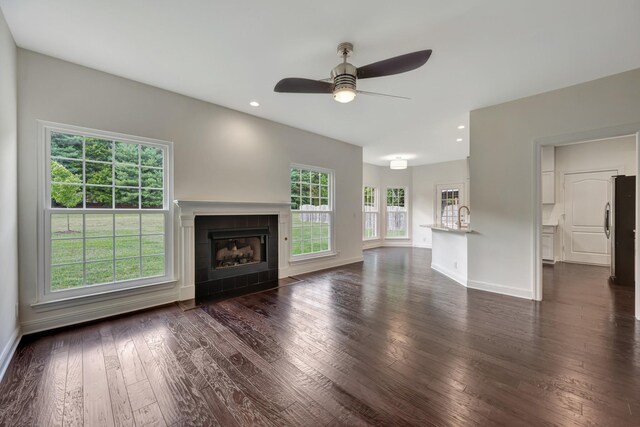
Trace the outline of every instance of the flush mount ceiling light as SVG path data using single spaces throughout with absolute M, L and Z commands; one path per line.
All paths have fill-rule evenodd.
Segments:
M 465 128 L 465 125 L 459 125 L 457 128 L 461 130 Z
M 397 170 L 406 169 L 408 163 L 406 159 L 402 159 L 401 157 L 397 157 L 396 159 L 390 161 L 390 169 L 395 170 Z
M 259 107 L 260 105 L 261 104 L 257 101 L 253 100 L 254 101 L 250 101 L 249 105 L 253 107 Z
M 458 138 L 457 137 L 456 142 L 461 142 L 464 140 L 462 138 Z

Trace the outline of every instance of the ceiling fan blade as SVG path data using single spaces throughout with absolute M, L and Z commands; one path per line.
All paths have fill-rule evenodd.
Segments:
M 274 88 L 274 92 L 287 93 L 333 93 L 333 84 L 329 82 L 300 78 L 286 78 L 279 81 Z
M 392 75 L 402 73 L 413 70 L 420 67 L 425 64 L 431 55 L 432 51 L 431 49 L 409 53 L 392 58 L 384 60 L 357 68 L 357 78 L 361 79 L 378 77 Z
M 358 90 L 356 91 L 359 95 L 360 94 L 375 96 L 389 97 L 407 100 L 410 100 L 411 98 L 400 96 L 385 94 L 380 93 L 372 92 Z

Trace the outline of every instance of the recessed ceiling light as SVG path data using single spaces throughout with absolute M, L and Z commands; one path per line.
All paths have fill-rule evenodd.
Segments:
M 457 138 L 456 140 L 457 142 L 461 142 L 464 140 L 461 138 Z
M 250 106 L 255 107 L 259 107 L 260 105 L 260 103 L 256 101 L 251 101 L 249 104 Z
M 465 127 L 465 125 L 460 125 L 456 128 L 460 129 L 464 129 Z

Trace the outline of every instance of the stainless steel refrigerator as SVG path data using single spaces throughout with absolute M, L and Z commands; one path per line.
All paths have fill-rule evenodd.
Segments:
M 630 176 L 620 175 L 611 177 L 612 191 L 612 202 L 607 204 L 605 208 L 605 218 L 604 223 L 605 233 L 611 245 L 611 279 L 613 283 L 626 286 L 633 286 L 635 282 L 635 210 L 636 176 Z

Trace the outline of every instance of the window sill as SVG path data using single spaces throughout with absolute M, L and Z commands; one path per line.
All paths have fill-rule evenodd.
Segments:
M 379 241 L 382 239 L 379 237 L 374 237 L 370 238 L 363 238 L 363 242 Z
M 407 236 L 400 236 L 398 237 L 386 237 L 383 239 L 388 240 L 411 240 L 411 238 Z
M 337 257 L 338 253 L 334 251 L 326 251 L 328 252 L 323 252 L 315 254 L 309 254 L 290 258 L 289 261 L 290 264 L 294 264 L 314 261 L 315 260 L 326 258 Z
M 174 280 L 138 286 L 129 288 L 112 290 L 84 295 L 58 299 L 49 301 L 44 301 L 31 304 L 31 307 L 37 312 L 44 312 L 87 304 L 101 302 L 123 297 L 146 293 L 152 291 L 174 288 L 178 280 Z

